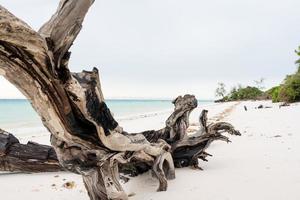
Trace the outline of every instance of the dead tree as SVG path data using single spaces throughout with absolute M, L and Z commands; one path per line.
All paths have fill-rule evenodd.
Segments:
M 84 71 L 80 73 L 71 73 L 68 68 L 68 63 L 70 56 L 69 48 L 73 43 L 81 28 L 83 20 L 94 0 L 61 0 L 58 9 L 48 22 L 44 24 L 38 32 L 29 27 L 26 23 L 16 17 L 4 8 L 0 6 L 0 73 L 20 90 L 30 101 L 33 107 L 40 116 L 44 126 L 51 132 L 51 143 L 55 150 L 60 163 L 65 169 L 82 175 L 86 188 L 91 199 L 128 199 L 118 181 L 118 167 L 117 162 L 124 162 L 121 158 L 124 152 L 134 152 L 133 156 L 142 158 L 153 163 L 153 169 L 160 182 L 159 190 L 166 190 L 167 185 L 166 178 L 174 178 L 174 168 L 169 146 L 163 139 L 155 143 L 148 142 L 142 134 L 133 137 L 122 134 L 123 130 L 113 118 L 105 103 L 100 84 L 98 71 L 95 67 L 92 71 Z M 169 173 L 165 174 L 162 167 L 167 167 Z
M 206 156 L 210 156 L 205 151 L 214 140 L 221 140 L 229 142 L 229 139 L 220 133 L 227 132 L 232 135 L 240 135 L 239 131 L 236 131 L 233 126 L 228 123 L 224 122 L 211 123 L 210 125 L 207 125 L 207 110 L 202 111 L 199 118 L 200 126 L 198 131 L 192 134 L 188 135 L 186 130 L 188 126 L 189 118 L 189 114 L 197 105 L 197 99 L 192 95 L 186 95 L 182 97 L 180 96 L 172 102 L 176 105 L 174 111 L 170 116 L 166 122 L 166 127 L 157 131 L 154 130 L 141 132 L 151 142 L 156 142 L 162 139 L 169 142 L 167 143 L 172 147 L 171 151 L 175 167 L 183 167 L 192 166 L 196 168 L 201 169 L 198 164 L 198 159 L 206 161 Z M 19 144 L 18 140 L 11 134 L 0 129 L 0 146 L 2 154 L 0 156 L 0 169 L 7 171 L 37 172 L 57 171 L 63 170 L 59 166 L 58 161 L 53 149 L 51 147 L 30 142 L 26 145 Z M 129 160 L 119 163 L 120 172 L 134 176 L 150 170 L 153 164 L 153 159 L 148 161 L 141 157 L 135 157 L 139 154 L 127 151 L 121 158 Z M 25 148 L 28 152 L 24 158 L 24 154 L 18 154 L 22 150 L 19 148 L 12 148 L 14 145 Z M 130 134 L 123 131 L 122 134 L 132 137 L 141 133 L 132 133 Z M 171 130 L 175 133 L 171 140 Z M 36 161 L 34 166 L 29 162 Z M 23 164 L 17 165 L 21 160 Z M 183 135 L 180 137 L 174 137 L 177 135 Z M 11 155 L 15 158 L 10 160 Z M 30 167 L 24 167 L 25 164 Z M 48 157 L 52 159 L 47 159 Z
M 159 180 L 159 191 L 167 189 L 167 179 L 175 178 L 174 166 L 172 156 L 179 166 L 194 165 L 197 159 L 205 156 L 202 150 L 203 142 L 197 138 L 186 137 L 185 131 L 188 126 L 189 108 L 195 106 L 194 98 L 180 99 L 176 99 L 174 103 L 177 111 L 167 120 L 166 128 L 158 131 L 149 131 L 137 134 L 128 134 L 117 124 L 105 102 L 101 89 L 98 71 L 95 67 L 92 71 L 84 71 L 80 73 L 71 73 L 67 65 L 70 58 L 70 48 L 81 29 L 83 20 L 94 0 L 61 0 L 56 13 L 41 27 L 39 31 L 35 31 L 24 22 L 16 17 L 0 5 L 0 73 L 26 96 L 40 117 L 44 125 L 51 134 L 51 142 L 61 166 L 70 171 L 81 175 L 91 200 L 106 199 L 128 199 L 118 180 L 118 164 L 124 164 L 137 160 L 149 164 Z M 208 133 L 205 138 L 206 144 L 213 138 L 223 138 L 217 131 L 212 136 Z M 196 147 L 191 152 L 189 147 Z
M 33 172 L 45 172 L 61 171 L 62 169 L 59 164 L 57 158 L 56 154 L 53 148 L 49 146 L 45 145 L 41 145 L 33 142 L 29 142 L 25 145 L 26 144 L 20 144 L 19 140 L 11 134 L 4 131 L 0 129 L 0 171 L 10 171 Z
M 190 166 L 201 169 L 197 162 L 199 158 L 207 162 L 206 157 L 211 155 L 204 151 L 209 147 L 209 144 L 215 140 L 221 140 L 229 142 L 229 139 L 220 133 L 227 132 L 233 135 L 240 135 L 240 133 L 234 129 L 232 125 L 224 122 L 212 123 L 207 126 L 207 110 L 202 111 L 199 118 L 200 125 L 199 130 L 195 133 L 188 135 L 186 129 L 189 125 L 189 114 L 197 105 L 197 99 L 192 95 L 186 95 L 182 97 L 178 96 L 173 102 L 175 106 L 174 112 L 170 116 L 166 122 L 166 127 L 157 131 L 146 131 L 142 133 L 150 142 L 156 142 L 160 139 L 165 139 L 172 148 L 171 151 L 175 167 L 185 167 Z M 61 171 L 62 169 L 59 165 L 56 155 L 53 148 L 49 146 L 36 144 L 30 141 L 27 145 L 19 144 L 18 140 L 11 134 L 0 129 L 0 147 L 1 151 L 0 158 L 0 170 L 9 171 L 36 172 Z M 120 172 L 134 176 L 150 170 L 153 164 L 153 159 L 148 161 L 141 157 L 131 156 L 136 152 L 127 152 L 121 157 L 129 160 L 119 163 Z M 128 135 L 134 137 L 136 134 L 123 132 L 124 135 Z M 174 135 L 171 140 L 171 131 L 173 131 Z M 180 137 L 174 137 L 177 135 L 183 135 Z M 27 153 L 19 153 L 23 151 Z
M 202 169 L 199 165 L 199 159 L 207 161 L 206 157 L 211 155 L 205 151 L 213 141 L 220 140 L 230 142 L 229 138 L 221 134 L 227 132 L 232 135 L 241 135 L 239 131 L 235 130 L 231 124 L 224 122 L 220 122 L 207 124 L 207 118 L 208 110 L 203 110 L 200 115 L 200 130 L 191 134 L 186 133 L 189 126 L 189 118 L 190 114 L 197 106 L 197 100 L 194 95 L 184 95 L 176 98 L 173 102 L 175 107 L 173 112 L 166 121 L 166 127 L 159 130 L 153 130 L 142 132 L 149 142 L 156 142 L 162 139 L 168 142 L 171 147 L 171 153 L 175 167 L 179 168 L 191 166 L 198 169 Z M 145 165 L 145 163 L 138 160 L 132 160 L 120 166 L 121 171 L 132 175 L 133 176 L 144 172 L 150 169 L 149 165 Z

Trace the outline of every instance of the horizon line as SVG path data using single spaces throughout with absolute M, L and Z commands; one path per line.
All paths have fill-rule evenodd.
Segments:
M 155 98 L 139 97 L 126 97 L 122 98 L 105 98 L 105 100 L 156 100 L 167 101 L 171 101 L 175 99 L 176 98 Z M 0 98 L 0 100 L 27 100 L 29 99 L 23 98 Z M 196 99 L 199 101 L 214 101 L 214 99 Z

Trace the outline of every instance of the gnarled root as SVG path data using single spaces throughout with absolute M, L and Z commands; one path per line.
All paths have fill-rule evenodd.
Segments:
M 126 200 L 129 198 L 128 197 L 121 186 L 119 182 L 119 176 L 118 167 L 116 163 L 115 162 L 112 166 L 111 164 L 109 160 L 105 162 L 104 162 L 101 167 L 89 169 L 88 171 L 84 171 L 82 172 L 84 184 L 88 192 L 88 194 L 91 200 Z
M 167 180 L 170 180 L 175 179 L 175 170 L 172 157 L 170 153 L 168 152 L 166 152 L 157 157 L 153 165 L 153 171 L 157 177 L 159 181 L 159 189 L 158 187 L 157 191 L 166 191 L 167 189 Z

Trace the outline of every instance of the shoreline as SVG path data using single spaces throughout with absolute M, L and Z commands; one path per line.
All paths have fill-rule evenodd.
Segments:
M 1 124 L 1 128 L 13 134 L 20 139 L 21 142 L 26 142 L 32 139 L 42 137 L 49 136 L 49 132 L 48 131 L 43 125 L 41 121 L 37 121 L 23 122 L 18 122 L 18 124 L 17 125 L 12 122 L 2 125 Z M 168 115 L 169 115 L 173 112 L 173 108 L 171 109 L 164 109 L 155 111 L 138 113 L 130 114 L 118 117 L 116 117 L 116 120 L 121 124 L 131 121 L 156 117 L 165 117 L 165 121 L 167 119 Z M 201 104 L 198 106 L 205 107 L 213 106 L 216 104 L 212 102 L 209 103 L 205 104 Z M 170 105 L 173 106 L 171 103 L 170 101 Z
M 242 199 L 249 200 L 256 199 L 260 200 L 269 199 L 279 200 L 283 199 L 296 200 L 300 198 L 298 190 L 300 186 L 300 160 L 299 147 L 300 137 L 297 133 L 300 127 L 295 116 L 300 116 L 300 103 L 292 104 L 288 107 L 279 108 L 279 104 L 274 104 L 269 101 L 248 101 L 244 102 L 219 103 L 212 105 L 200 105 L 191 113 L 190 122 L 197 129 L 198 118 L 202 109 L 208 109 L 209 122 L 220 120 L 232 123 L 243 135 L 229 138 L 233 142 L 229 144 L 219 141 L 212 143 L 207 152 L 213 155 L 208 162 L 199 162 L 204 171 L 200 171 L 187 168 L 176 169 L 176 179 L 170 182 L 167 192 L 156 192 L 158 181 L 148 173 L 132 178 L 126 184 L 122 183 L 126 193 L 133 195 L 130 200 L 158 200 L 171 199 L 178 200 L 187 198 L 191 200 L 207 199 L 214 200 L 225 199 L 238 200 Z M 0 186 L 5 192 L 0 195 L 7 200 L 14 200 L 20 198 L 38 200 L 42 198 L 46 200 L 61 199 L 84 200 L 88 199 L 81 176 L 65 172 L 53 173 L 29 174 L 17 174 L 1 175 Z M 168 113 L 120 122 L 125 131 L 135 132 L 143 130 L 160 128 L 164 126 Z M 40 143 L 50 142 L 48 136 L 29 138 Z M 63 188 L 63 184 L 68 181 L 74 181 L 76 186 L 72 189 Z M 272 108 L 254 109 L 261 104 Z M 248 111 L 244 110 L 243 105 L 248 106 Z

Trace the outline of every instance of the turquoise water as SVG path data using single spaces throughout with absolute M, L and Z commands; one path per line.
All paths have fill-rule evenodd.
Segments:
M 39 116 L 35 112 L 27 100 L 15 99 L 10 99 L 6 100 L 4 99 L 0 99 L 0 128 L 11 130 L 12 129 L 24 127 L 41 127 L 41 122 Z M 107 100 L 106 102 L 116 119 L 118 119 L 130 116 L 138 116 L 144 114 L 163 111 L 169 110 L 173 110 L 173 105 L 170 100 Z M 212 101 L 199 101 L 199 104 L 206 104 Z

